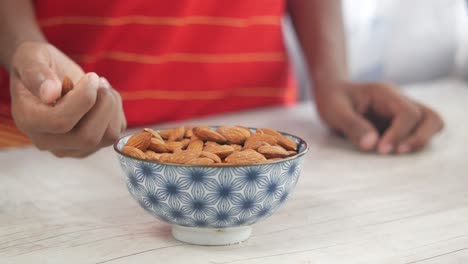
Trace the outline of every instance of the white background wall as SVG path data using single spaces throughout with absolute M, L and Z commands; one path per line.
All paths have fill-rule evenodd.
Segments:
M 461 67 L 468 58 L 463 50 L 468 46 L 468 14 L 465 0 L 343 0 L 344 8 L 343 12 L 345 16 L 349 55 L 352 74 L 359 79 L 386 79 L 402 83 L 428 80 L 449 75 L 457 71 L 457 66 Z
M 343 0 L 343 11 L 347 36 L 348 56 L 352 78 L 360 80 L 387 80 L 402 84 L 414 82 L 427 81 L 432 79 L 454 75 L 461 76 L 468 80 L 468 1 L 460 0 Z M 289 22 L 286 18 L 285 29 L 285 38 L 295 65 L 300 85 L 304 91 L 308 83 L 305 76 L 304 63 Z

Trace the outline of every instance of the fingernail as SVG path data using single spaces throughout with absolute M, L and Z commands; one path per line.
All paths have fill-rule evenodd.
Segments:
M 57 100 L 60 95 L 61 89 L 61 83 L 57 80 L 45 80 L 41 85 L 39 91 L 40 95 L 39 95 L 41 99 L 47 102 L 52 102 L 56 100 Z
M 111 88 L 110 84 L 107 80 L 106 78 L 102 77 L 100 77 L 100 87 L 106 88 L 109 89 Z
M 382 154 L 386 154 L 390 153 L 393 149 L 393 146 L 389 144 L 385 144 L 387 145 L 384 145 L 379 148 L 379 152 Z
M 410 152 L 410 147 L 407 145 L 400 145 L 398 148 L 398 153 L 401 153 L 402 154 Z
M 362 149 L 368 150 L 372 149 L 375 145 L 378 139 L 378 137 L 376 133 L 371 132 L 366 134 L 360 139 L 360 143 L 359 143 Z

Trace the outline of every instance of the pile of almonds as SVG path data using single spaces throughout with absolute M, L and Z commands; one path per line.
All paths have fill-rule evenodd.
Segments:
M 157 161 L 165 163 L 204 165 L 213 165 L 252 164 L 282 159 L 297 154 L 297 144 L 289 138 L 270 128 L 256 129 L 255 134 L 248 128 L 237 126 L 220 126 L 214 130 L 207 126 L 183 126 L 172 129 L 158 132 L 148 128 L 143 129 L 143 131 L 133 135 L 122 149 L 123 153 L 139 159 Z

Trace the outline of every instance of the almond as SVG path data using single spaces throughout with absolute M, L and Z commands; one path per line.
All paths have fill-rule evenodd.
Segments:
M 249 135 L 249 136 L 253 134 L 252 131 L 247 127 L 238 125 L 235 127 L 237 127 L 244 130 L 246 134 L 247 132 Z
M 204 147 L 203 151 L 210 152 L 215 154 L 221 158 L 221 159 L 226 157 L 234 152 L 234 150 L 232 146 L 228 145 L 208 145 Z
M 217 155 L 213 153 L 204 151 L 202 151 L 200 155 L 200 157 L 204 158 L 208 158 L 213 160 L 216 163 L 220 163 L 222 162 L 221 158 Z
M 150 142 L 149 149 L 157 153 L 166 153 L 171 152 L 168 148 L 163 140 L 156 138 L 151 138 Z
M 231 145 L 235 151 L 241 151 L 243 147 L 240 145 L 235 144 L 231 144 Z
M 218 146 L 219 144 L 215 142 L 210 141 L 206 141 L 208 142 L 205 142 L 205 146 Z
M 152 137 L 162 140 L 162 138 L 159 133 L 150 128 L 144 128 L 143 131 L 148 133 L 152 135 Z
M 73 90 L 74 86 L 73 82 L 69 77 L 65 76 L 62 82 L 62 88 L 61 95 L 62 97 L 66 94 L 72 90 Z
M 190 161 L 199 157 L 200 153 L 199 151 L 188 150 L 184 150 L 173 154 L 167 158 L 167 162 L 172 163 L 180 164 L 184 164 Z
M 125 154 L 131 156 L 135 158 L 144 159 L 146 159 L 146 156 L 144 152 L 137 148 L 132 146 L 125 146 L 120 150 Z
M 170 134 L 172 131 L 172 129 L 169 129 L 165 130 L 159 131 L 159 133 L 162 138 L 167 140 L 168 139 Z
M 168 141 L 179 141 L 183 139 L 185 134 L 185 127 L 183 126 L 181 126 L 174 129 L 169 133 L 168 137 Z
M 193 131 L 193 126 L 185 126 L 185 133 L 184 137 L 187 138 L 192 138 L 193 134 L 194 136 Z
M 190 138 L 190 141 L 193 141 L 200 140 L 198 137 L 193 134 Z
M 178 150 L 176 149 L 182 150 L 184 145 L 184 143 L 179 141 L 172 141 L 170 142 L 166 142 L 166 144 L 165 144 L 167 148 L 170 152 L 175 152 Z
M 289 156 L 289 155 L 288 151 L 283 148 L 279 146 L 262 146 L 257 149 L 257 150 L 259 153 L 263 155 L 267 158 L 283 158 Z
M 216 129 L 216 133 L 217 132 L 223 136 L 229 143 L 234 144 L 243 144 L 248 137 L 250 137 L 250 132 L 249 132 L 242 128 L 230 126 L 221 126 Z
M 248 138 L 245 142 L 244 145 L 244 149 L 252 149 L 256 150 L 256 149 L 261 146 L 266 144 L 263 143 L 267 143 L 269 145 L 274 145 L 277 143 L 277 139 L 273 136 L 265 134 L 256 133 Z
M 214 130 L 207 126 L 181 126 L 176 128 L 160 131 L 156 131 L 150 128 L 144 128 L 143 131 L 135 134 L 129 138 L 124 148 L 122 148 L 122 153 L 137 158 L 162 162 L 181 164 L 205 165 L 228 166 L 234 164 L 252 164 L 267 161 L 271 162 L 295 155 L 297 155 L 297 143 L 290 138 L 271 128 L 265 128 L 257 129 L 254 134 L 249 128 L 238 126 L 221 126 Z
M 190 139 L 183 139 L 181 142 L 183 143 L 182 146 L 183 144 L 182 149 L 186 150 L 185 149 L 187 148 L 191 141 Z
M 278 138 L 278 140 L 277 144 L 281 146 L 287 150 L 294 151 L 298 150 L 297 149 L 297 143 L 291 139 L 285 136 L 282 136 Z
M 212 159 L 208 158 L 197 158 L 193 159 L 186 163 L 186 164 L 199 165 L 210 165 L 214 164 L 214 161 Z
M 149 160 L 159 161 L 159 159 L 161 155 L 161 154 L 156 153 L 153 151 L 152 151 L 149 150 L 145 152 L 146 159 Z
M 169 153 L 162 153 L 159 158 L 159 161 L 162 162 L 168 162 L 168 161 L 173 154 Z
M 204 141 L 211 141 L 219 143 L 224 143 L 227 141 L 226 138 L 217 132 L 210 129 L 211 128 L 203 127 L 197 127 L 193 128 L 193 133 L 200 139 Z
M 131 146 L 139 149 L 143 151 L 146 151 L 151 142 L 152 135 L 148 133 L 144 132 L 140 132 L 130 137 L 126 144 L 126 146 Z
M 269 146 L 271 145 L 264 141 L 256 141 L 252 142 L 249 142 L 249 144 L 244 144 L 246 145 L 242 148 L 244 149 L 248 149 L 257 150 L 259 147 L 263 146 L 267 145 L 265 146 Z
M 181 148 L 175 148 L 173 152 L 173 154 L 175 154 L 183 151 L 183 149 Z
M 193 150 L 202 151 L 204 147 L 204 142 L 202 140 L 198 139 L 196 140 L 195 140 L 189 143 L 188 147 L 186 148 L 189 150 Z
M 263 129 L 259 129 L 256 131 L 260 131 L 266 134 L 274 136 L 277 140 L 277 144 L 281 146 L 287 150 L 290 150 L 295 151 L 297 148 L 297 143 L 287 137 L 282 135 L 282 134 L 275 130 L 270 128 L 261 128 Z
M 262 129 L 257 129 L 257 132 L 263 132 L 265 134 L 271 135 L 277 138 L 282 136 L 279 132 L 273 129 L 269 128 L 260 128 Z
M 225 161 L 230 164 L 252 164 L 256 163 L 265 162 L 266 158 L 261 154 L 253 150 L 249 149 L 241 151 L 232 153 L 232 154 L 227 157 L 226 157 Z

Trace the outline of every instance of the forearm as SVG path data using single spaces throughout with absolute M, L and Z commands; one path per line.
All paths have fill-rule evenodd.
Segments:
M 306 61 L 309 67 L 308 71 L 315 85 L 315 89 L 327 89 L 319 84 L 343 80 L 348 79 L 348 72 L 344 29 L 341 11 L 341 0 L 288 0 L 288 7 L 297 35 L 305 56 Z
M 0 64 L 7 69 L 8 69 L 12 57 L 18 45 L 26 41 L 45 41 L 45 38 L 41 32 L 35 18 L 32 0 L 8 0 L 6 1 L 0 1 Z

